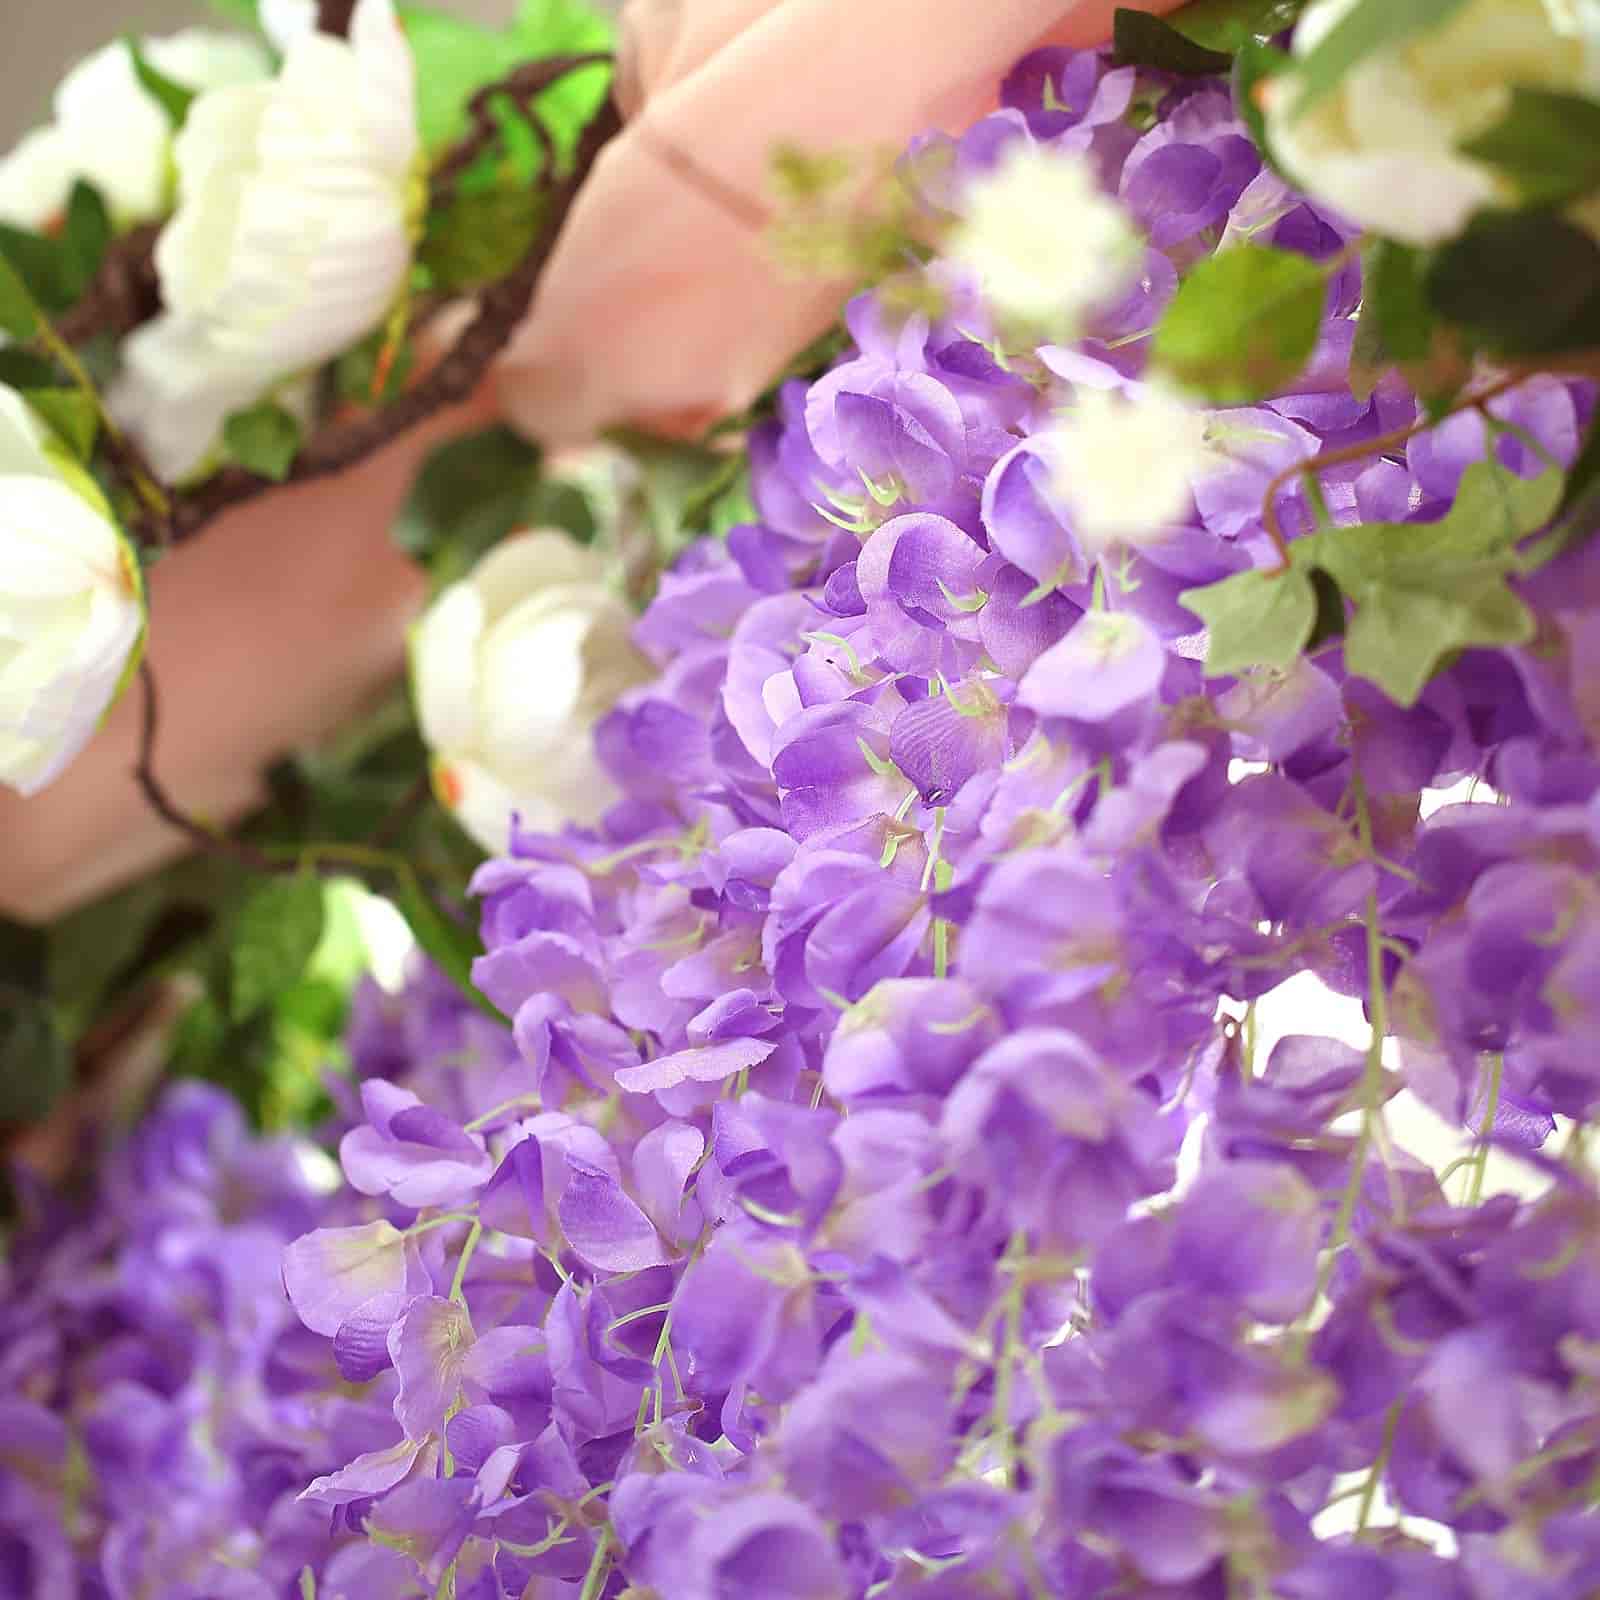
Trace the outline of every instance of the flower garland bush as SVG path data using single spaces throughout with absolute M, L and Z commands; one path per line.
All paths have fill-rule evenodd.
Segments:
M 510 1034 L 431 973 L 394 1001 L 366 992 L 350 1037 L 360 1096 L 344 1108 L 341 1191 L 314 1201 L 280 1152 L 203 1129 L 214 1103 L 180 1096 L 110 1172 L 90 1223 L 38 1237 L 2 1349 L 26 1396 L 7 1431 L 3 1552 L 16 1592 L 72 1594 L 70 1540 L 107 1594 L 387 1596 L 974 1600 L 982 1595 L 1586 1600 L 1600 1588 L 1597 1207 L 1585 1136 L 1597 1108 L 1596 749 L 1588 663 L 1600 601 L 1596 547 L 1564 536 L 1557 501 L 1595 406 L 1594 385 L 1551 372 L 1426 407 L 1396 373 L 1359 381 L 1363 265 L 1352 228 L 1266 169 L 1224 83 L 1051 50 L 1018 65 L 995 112 L 958 140 L 921 140 L 904 164 L 916 201 L 938 219 L 985 209 L 985 229 L 849 307 L 850 346 L 823 377 L 786 384 L 749 444 L 754 519 L 682 556 L 635 631 L 660 676 L 626 692 L 594 737 L 621 797 L 595 829 L 513 830 L 510 852 L 478 871 L 485 950 L 471 976 Z M 1189 349 L 1162 313 L 1231 256 L 1316 287 L 1313 352 L 1284 391 L 1250 403 L 1186 409 L 1164 385 Z M 1139 229 L 1123 278 L 1047 276 L 1004 228 L 1074 161 Z M 1296 1033 L 1257 1058 L 1252 1004 L 1303 972 L 1365 1006 L 1370 1046 Z M 1436 1173 L 1396 1143 L 1385 1106 L 1403 1088 L 1479 1138 L 1470 1157 Z M 1502 1147 L 1549 1181 L 1535 1199 L 1487 1192 L 1487 1152 Z M 78 1250 L 120 1281 L 104 1299 L 70 1275 Z M 1484 796 L 1424 813 L 1422 795 L 1472 778 Z M 283 1242 L 282 1276 L 298 1329 L 262 1280 Z

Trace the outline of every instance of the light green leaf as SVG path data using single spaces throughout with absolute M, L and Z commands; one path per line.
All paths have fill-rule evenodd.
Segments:
M 98 408 L 92 397 L 80 390 L 60 388 L 31 388 L 23 391 L 23 397 L 30 407 L 64 443 L 78 461 L 87 463 L 92 455 L 99 422 Z
M 276 482 L 283 482 L 288 476 L 301 442 L 301 426 L 291 414 L 275 402 L 263 401 L 248 409 L 228 416 L 223 429 L 224 447 L 230 459 L 250 471 Z
M 1292 114 L 1298 118 L 1335 89 L 1345 74 L 1367 57 L 1420 32 L 1431 31 L 1446 22 L 1465 4 L 1465 0 L 1359 0 L 1296 65 L 1295 73 L 1300 89 Z
M 1250 667 L 1263 666 L 1284 670 L 1300 655 L 1310 639 L 1317 620 L 1318 604 L 1310 573 L 1309 548 L 1316 540 L 1304 538 L 1291 546 L 1291 566 L 1278 571 L 1247 570 L 1207 586 L 1183 591 L 1179 601 L 1204 622 L 1209 632 L 1205 670 L 1207 676 L 1236 675 Z
M 0 239 L 0 330 L 18 339 L 28 339 L 36 333 L 40 325 L 40 317 L 33 297 L 19 272 L 5 251 L 4 239 Z
M 245 1020 L 272 1003 L 299 981 L 321 938 L 324 924 L 323 884 L 311 873 L 303 872 L 265 882 L 253 891 L 240 909 L 233 928 L 231 1009 L 234 1021 Z
M 524 0 L 509 28 L 493 30 L 448 13 L 421 6 L 401 7 L 401 21 L 417 65 L 418 115 L 422 141 L 428 150 L 437 151 L 466 131 L 466 104 L 474 92 L 505 77 L 521 64 L 546 56 L 609 50 L 612 40 L 612 23 L 581 0 Z M 598 108 L 606 89 L 606 75 L 598 69 L 577 75 L 538 97 L 536 104 L 560 151 L 570 149 L 581 129 Z
M 1318 561 L 1357 607 L 1344 643 L 1347 669 L 1374 682 L 1399 705 L 1413 705 L 1445 657 L 1462 648 L 1520 643 L 1534 634 L 1533 616 L 1505 581 L 1517 565 L 1517 541 L 1547 522 L 1561 495 L 1562 477 L 1555 469 L 1525 480 L 1497 465 L 1481 461 L 1467 468 L 1449 515 L 1435 524 L 1372 524 L 1326 530 L 1319 538 Z
M 1235 52 L 1248 40 L 1270 38 L 1289 28 L 1304 8 L 1306 0 L 1193 0 L 1167 16 L 1166 20 L 1175 30 L 1198 44 L 1217 51 Z
M 1389 240 L 1373 239 L 1364 251 L 1363 294 L 1360 316 L 1362 326 L 1372 323 L 1383 357 L 1392 362 L 1422 359 L 1429 351 L 1435 319 L 1424 290 L 1425 258 L 1416 250 Z
M 1533 206 L 1561 205 L 1600 186 L 1600 103 L 1585 97 L 1513 85 L 1509 109 L 1499 123 L 1458 147 L 1463 154 L 1493 167 L 1516 186 L 1523 204 Z
M 1322 268 L 1306 257 L 1271 247 L 1244 244 L 1206 259 L 1187 276 L 1155 330 L 1152 358 L 1181 384 L 1220 404 L 1244 403 L 1281 389 L 1303 368 L 1315 345 L 1326 295 L 1326 280 Z
M 160 106 L 174 130 L 182 127 L 196 95 L 195 91 L 180 84 L 155 68 L 145 55 L 136 36 L 129 34 L 123 37 L 132 61 L 135 75 L 140 85 Z

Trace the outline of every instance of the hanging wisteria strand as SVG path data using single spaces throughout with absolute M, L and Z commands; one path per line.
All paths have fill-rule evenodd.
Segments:
M 157 1590 L 104 1554 L 84 1594 L 275 1595 L 665 1600 L 1039 1597 L 1294 1600 L 1589 1600 L 1600 1586 L 1597 1209 L 1584 1132 L 1600 1101 L 1600 924 L 1593 677 L 1600 555 L 1579 545 L 1513 586 L 1538 623 L 1527 643 L 1436 649 L 1409 696 L 1357 672 L 1361 634 L 1323 626 L 1282 671 L 1206 677 L 1207 639 L 1184 596 L 1251 569 L 1270 572 L 1356 522 L 1430 526 L 1479 493 L 1511 501 L 1576 455 L 1594 387 L 1554 375 L 1486 387 L 1435 427 L 1393 374 L 1359 396 L 1348 381 L 1362 281 L 1353 232 L 1266 171 L 1225 87 L 1050 50 L 1015 69 L 998 110 L 958 141 L 924 140 L 903 168 L 931 216 L 1052 178 L 1038 156 L 1076 153 L 1148 241 L 1124 283 L 1090 285 L 1076 341 L 1018 343 L 1026 285 L 999 307 L 998 221 L 921 269 L 926 315 L 900 283 L 850 306 L 851 350 L 818 382 L 789 384 L 750 446 L 756 521 L 691 549 L 664 581 L 635 636 L 661 670 L 599 725 L 598 751 L 624 795 L 596 830 L 527 833 L 477 875 L 486 948 L 475 983 L 513 1021 L 509 1036 L 430 976 L 398 999 L 366 994 L 352 1040 L 361 1093 L 338 1148 L 347 1186 L 283 1255 L 283 1284 L 302 1325 L 249 1380 L 293 1391 L 272 1485 L 315 1474 L 230 1573 L 166 1566 Z M 244 1467 L 255 1435 L 217 1398 L 207 1418 L 147 1402 L 190 1391 L 128 1334 L 76 1367 L 53 1352 L 84 1309 L 75 1283 L 12 1321 L 7 1370 L 32 1371 L 24 1460 L 6 1459 L 6 1560 L 14 1573 L 66 1573 L 50 1522 L 81 1541 L 130 1472 L 90 1429 L 113 1383 L 185 1442 Z M 1147 336 L 1184 270 L 1247 237 L 1323 264 L 1327 301 L 1316 353 L 1290 394 L 1189 416 L 1145 375 Z M 1303 972 L 1365 1006 L 1371 1045 L 1293 1034 L 1256 1059 L 1250 1004 Z M 1402 1086 L 1479 1141 L 1453 1171 L 1435 1172 L 1400 1148 L 1384 1110 Z M 223 1316 L 163 1263 L 170 1340 L 213 1398 L 238 1357 L 184 1331 Z M 1117 471 L 1153 407 L 1183 476 L 1136 470 L 1108 510 L 1074 460 Z M 199 1168 L 197 1206 L 235 1195 L 265 1263 L 294 1226 L 272 1195 Z M 1539 1199 L 1490 1192 L 1492 1144 L 1548 1180 Z M 1421 794 L 1471 778 L 1486 798 L 1422 813 Z M 202 1502 L 164 1466 L 173 1529 Z

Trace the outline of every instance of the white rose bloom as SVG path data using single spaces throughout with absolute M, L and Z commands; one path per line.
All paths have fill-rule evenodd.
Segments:
M 1263 100 L 1268 141 L 1282 165 L 1308 193 L 1368 228 L 1413 246 L 1427 247 L 1455 236 L 1475 210 L 1516 201 L 1515 190 L 1491 169 L 1459 153 L 1457 147 L 1500 122 L 1510 104 L 1512 86 L 1591 95 L 1600 93 L 1600 9 L 1593 0 L 1471 0 L 1440 26 L 1413 33 L 1362 60 L 1301 117 L 1294 114 L 1302 87 L 1292 72 L 1266 83 Z M 1313 0 L 1296 28 L 1292 53 L 1302 58 L 1352 10 L 1357 0 Z
M 412 632 L 412 681 L 423 737 L 432 750 L 435 790 L 468 832 L 491 853 L 507 849 L 513 810 L 529 828 L 556 828 L 565 822 L 592 823 L 618 796 L 592 751 L 592 730 L 626 689 L 652 676 L 652 668 L 632 644 L 633 614 L 604 581 L 605 561 L 561 532 L 543 529 L 511 536 L 488 553 L 467 578 L 443 590 Z
M 137 662 L 146 622 L 138 562 L 89 477 L 70 460 L 17 393 L 0 385 L 0 782 L 30 795 L 52 780 L 88 741 Z
M 946 252 L 978 277 L 986 300 L 1003 315 L 1067 338 L 1075 330 L 1085 312 L 1115 297 L 1137 274 L 1142 259 L 1141 242 L 1120 205 L 1101 191 L 1086 160 L 1079 154 L 1023 141 L 1011 147 L 996 168 L 963 191 L 961 219 L 946 242 Z
M 347 40 L 310 30 L 293 33 L 276 79 L 211 91 L 196 101 L 175 144 L 179 207 L 157 243 L 156 258 L 166 311 L 138 331 L 125 345 L 128 375 L 112 394 L 113 411 L 143 440 L 162 476 L 180 479 L 206 463 L 227 412 L 245 408 L 287 376 L 313 368 L 350 347 L 382 323 L 404 287 L 424 195 L 412 59 L 389 0 L 359 0 Z
M 1115 543 L 1133 546 L 1160 540 L 1169 526 L 1184 516 L 1192 506 L 1193 480 L 1224 464 L 1205 441 L 1206 414 L 1154 385 L 1128 385 L 1126 391 L 1079 386 L 1070 415 L 1049 435 L 1047 449 L 1057 491 L 1072 514 L 1072 527 L 1086 553 L 1092 556 Z
M 45 229 L 63 213 L 73 182 L 81 178 L 97 187 L 118 226 L 125 226 L 160 216 L 169 208 L 173 138 L 170 120 L 160 104 L 139 84 L 126 43 L 117 40 L 87 57 L 69 71 L 54 95 L 54 121 L 28 134 L 0 164 L 0 221 L 35 230 Z M 141 42 L 143 53 L 153 67 L 185 88 L 200 91 L 263 79 L 270 68 L 267 54 L 255 40 L 207 29 L 195 28 Z

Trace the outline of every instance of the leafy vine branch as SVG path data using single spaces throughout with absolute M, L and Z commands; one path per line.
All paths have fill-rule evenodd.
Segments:
M 423 377 L 387 404 L 353 418 L 323 426 L 302 446 L 283 481 L 291 484 L 340 472 L 364 459 L 437 412 L 468 397 L 528 311 L 537 282 L 565 218 L 600 149 L 620 128 L 620 118 L 609 99 L 582 134 L 568 172 L 557 172 L 548 139 L 534 116 L 526 117 L 544 155 L 544 220 L 533 246 L 512 271 L 476 294 L 476 313 L 446 353 Z M 158 228 L 145 226 L 116 242 L 81 301 L 58 320 L 57 333 L 69 347 L 101 333 L 121 337 L 160 311 L 159 284 L 153 257 Z M 468 106 L 471 128 L 435 166 L 429 194 L 435 205 L 449 200 L 462 173 L 490 146 L 500 131 L 491 109 L 508 98 L 526 112 L 534 97 L 575 71 L 610 64 L 608 53 L 585 53 L 529 63 L 476 94 Z M 164 506 L 143 495 L 130 532 L 158 547 L 187 541 L 225 510 L 279 487 L 275 481 L 238 466 L 227 466 L 190 488 L 168 490 Z M 136 486 L 148 469 L 116 452 L 113 466 Z
M 1540 374 L 1570 374 L 1593 376 L 1600 372 L 1600 350 L 1541 363 L 1537 368 L 1518 368 L 1463 396 L 1447 410 L 1365 439 L 1294 461 L 1273 475 L 1263 491 L 1262 514 L 1264 528 L 1274 547 L 1279 564 L 1267 571 L 1268 577 L 1289 571 L 1291 561 L 1289 543 L 1283 529 L 1277 502 L 1282 491 L 1297 479 L 1313 480 L 1332 467 L 1387 453 L 1441 424 L 1447 418 L 1465 410 L 1477 410 L 1486 416 L 1488 402 Z

